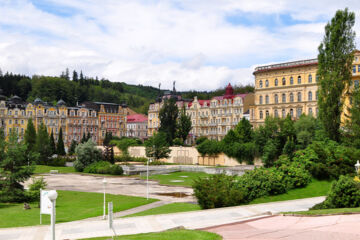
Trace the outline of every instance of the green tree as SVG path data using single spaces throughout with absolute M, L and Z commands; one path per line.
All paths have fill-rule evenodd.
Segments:
M 28 158 L 27 147 L 25 143 L 19 142 L 15 131 L 12 132 L 9 137 L 8 142 L 5 141 L 3 132 L 0 129 L 0 197 L 0 202 L 21 202 L 26 201 L 26 197 L 23 184 L 21 183 L 25 182 L 31 176 L 34 170 L 34 165 L 28 165 Z M 34 158 L 36 154 L 30 153 L 30 157 Z
M 53 131 L 51 131 L 51 134 L 49 138 L 49 142 L 50 146 L 51 154 L 55 154 L 56 152 L 56 146 L 53 134 Z
M 166 139 L 170 144 L 171 145 L 173 140 L 175 137 L 177 126 L 177 120 L 179 112 L 178 108 L 176 104 L 176 100 L 174 98 L 170 98 L 170 99 L 165 100 L 163 107 L 161 108 L 159 113 L 160 125 L 159 131 L 165 133 L 166 135 Z
M 105 137 L 103 141 L 103 146 L 108 146 L 109 145 L 111 140 L 112 140 L 112 132 L 106 132 Z
M 177 133 L 178 137 L 182 139 L 183 143 L 186 140 L 188 135 L 192 128 L 192 125 L 190 116 L 187 115 L 186 112 L 185 106 L 184 105 L 181 111 L 180 116 L 178 120 L 177 127 Z
M 63 134 L 62 129 L 61 127 L 60 130 L 58 138 L 57 147 L 56 146 L 57 154 L 60 155 L 64 155 L 66 154 L 64 146 L 63 138 Z
M 27 128 L 25 132 L 24 137 L 25 142 L 27 145 L 27 151 L 29 152 L 33 152 L 35 147 L 36 141 L 36 131 L 31 118 L 28 120 L 27 127 Z
M 75 151 L 77 156 L 77 158 L 74 163 L 74 167 L 77 171 L 81 172 L 85 169 L 84 168 L 95 162 L 97 162 L 102 160 L 102 153 L 100 149 L 96 148 L 96 144 L 89 140 L 85 143 L 80 144 L 76 147 Z
M 335 15 L 325 27 L 325 35 L 323 40 L 319 47 L 318 62 L 319 92 L 318 104 L 319 108 L 319 116 L 330 139 L 337 141 L 340 139 L 340 133 L 339 131 L 344 98 L 342 96 L 350 85 L 351 81 L 351 68 L 354 57 L 355 43 L 355 33 L 352 29 L 355 23 L 355 14 L 347 9 L 343 10 L 338 10 Z
M 352 92 L 351 95 L 351 104 L 348 108 L 349 115 L 348 113 L 347 117 L 348 119 L 346 122 L 346 134 L 344 137 L 344 142 L 357 148 L 360 148 L 360 89 L 359 87 L 355 87 Z
M 252 126 L 250 123 L 250 121 L 244 118 L 242 118 L 240 122 L 237 125 L 235 129 L 235 133 L 236 132 L 238 136 L 240 141 L 244 143 L 249 142 L 251 142 L 253 138 L 253 131 Z
M 71 143 L 68 153 L 69 155 L 73 155 L 75 153 L 76 145 L 77 147 L 77 142 L 74 140 L 72 140 Z
M 294 123 L 294 127 L 296 132 L 296 137 L 298 144 L 298 148 L 304 149 L 305 148 L 313 141 L 315 135 L 316 125 L 316 119 L 311 116 L 303 115 Z
M 40 164 L 45 164 L 45 166 L 48 162 L 48 160 L 51 155 L 51 148 L 49 140 L 49 136 L 46 127 L 42 121 L 38 129 L 38 131 L 36 137 L 36 141 L 35 148 L 37 153 L 39 153 L 39 157 L 37 163 Z
M 136 146 L 140 145 L 138 141 L 136 139 L 132 138 L 127 138 L 125 137 L 118 140 L 112 140 L 111 139 L 110 144 L 115 145 L 121 150 L 123 155 L 128 155 L 128 148 L 131 146 Z
M 78 74 L 74 69 L 72 79 L 74 82 L 78 82 Z
M 166 158 L 170 155 L 171 150 L 166 139 L 166 134 L 163 132 L 160 132 L 156 133 L 146 141 L 145 142 L 146 152 L 146 156 L 158 160 L 162 158 Z

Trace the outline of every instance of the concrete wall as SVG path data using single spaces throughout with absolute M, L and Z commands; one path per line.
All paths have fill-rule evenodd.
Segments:
M 195 165 L 195 164 L 199 165 L 214 166 L 218 165 L 223 166 L 237 166 L 246 165 L 246 163 L 241 164 L 235 159 L 229 157 L 222 153 L 217 156 L 213 157 L 205 156 L 204 158 L 200 155 L 195 147 L 170 147 L 171 151 L 169 158 L 161 160 L 168 163 L 173 163 L 189 165 Z M 145 151 L 145 147 L 139 146 L 134 147 L 129 147 L 129 154 L 133 157 L 146 157 Z M 254 164 L 257 165 L 262 165 L 262 164 L 260 159 L 255 159 Z

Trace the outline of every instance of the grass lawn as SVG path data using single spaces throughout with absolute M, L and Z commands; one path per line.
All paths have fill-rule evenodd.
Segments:
M 309 215 L 334 215 L 343 214 L 356 213 L 360 213 L 360 208 L 340 208 L 336 209 L 329 209 L 311 210 L 307 211 L 291 212 L 286 212 L 283 214 L 290 214 Z
M 125 216 L 124 217 L 146 216 L 149 215 L 165 214 L 170 213 L 185 212 L 192 211 L 201 210 L 200 206 L 196 204 L 186 203 L 170 203 L 172 204 L 168 204 L 154 208 L 140 212 L 133 214 Z
M 61 173 L 75 173 L 75 171 L 74 167 L 58 167 L 42 165 L 36 165 L 34 173 L 35 174 L 50 173 L 50 170 L 58 170 L 60 174 Z
M 192 184 L 194 179 L 196 179 L 200 177 L 207 177 L 211 175 L 201 172 L 172 172 L 174 173 L 170 173 L 167 175 L 161 174 L 157 175 L 153 175 L 149 176 L 149 179 L 159 181 L 160 184 L 169 185 L 182 186 L 191 187 Z M 184 182 L 170 182 L 174 180 L 180 180 Z M 142 176 L 141 179 L 146 179 L 146 176 Z M 182 176 L 186 176 L 187 177 L 182 177 Z
M 302 188 L 293 189 L 283 194 L 273 196 L 269 196 L 258 198 L 249 203 L 250 204 L 264 203 L 277 201 L 281 201 L 297 199 L 308 198 L 314 197 L 323 196 L 327 195 L 328 191 L 329 191 L 331 186 L 331 182 L 329 181 L 320 181 L 312 178 L 312 182 L 307 185 L 306 187 Z
M 92 217 L 101 216 L 103 213 L 103 194 L 99 193 L 93 193 L 69 191 L 62 191 L 58 190 L 58 198 L 56 202 L 56 223 L 73 221 Z M 23 210 L 23 204 L 8 204 L 0 203 L 0 228 L 16 227 L 25 226 L 39 225 L 39 208 L 37 207 L 37 203 L 31 204 L 31 210 Z M 114 212 L 117 212 L 153 202 L 158 200 L 152 199 L 146 200 L 146 198 L 118 195 L 106 194 L 106 201 L 113 201 Z M 43 224 L 49 225 L 50 221 L 50 215 L 43 215 Z
M 150 240 L 220 240 L 223 238 L 222 237 L 214 233 L 207 232 L 203 231 L 191 230 L 175 230 L 171 231 L 167 231 L 155 233 L 138 234 L 134 235 L 129 235 L 119 236 L 113 239 L 119 240 L 145 240 L 143 239 Z M 99 238 L 95 238 L 81 239 L 84 240 L 108 240 L 113 238 L 109 237 L 101 237 Z

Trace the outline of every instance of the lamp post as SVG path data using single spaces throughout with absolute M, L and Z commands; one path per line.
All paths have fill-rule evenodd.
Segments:
M 107 181 L 105 177 L 102 181 L 103 185 L 104 198 L 103 209 L 103 220 L 107 219 L 106 218 L 106 187 Z
M 147 201 L 149 198 L 149 166 L 150 158 L 148 158 L 147 165 Z
M 52 204 L 51 221 L 51 232 L 52 240 L 55 240 L 55 220 L 56 222 L 55 216 L 56 212 L 55 207 L 56 200 L 58 195 L 56 191 L 55 190 L 51 190 L 48 194 L 48 198 L 49 198 Z
M 359 174 L 360 164 L 358 159 L 356 165 L 355 163 L 356 174 L 358 175 Z

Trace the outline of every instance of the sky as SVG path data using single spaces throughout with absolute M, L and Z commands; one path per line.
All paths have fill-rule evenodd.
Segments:
M 105 78 L 110 80 L 157 87 L 160 82 L 162 89 L 172 89 L 172 82 L 176 80 L 176 88 L 181 91 L 194 90 L 213 90 L 225 87 L 229 82 L 233 85 L 254 84 L 253 72 L 256 66 L 288 61 L 316 58 L 318 47 L 323 37 L 325 24 L 334 16 L 336 10 L 347 7 L 359 17 L 360 6 L 357 0 L 304 0 L 300 1 L 268 0 L 100 0 L 0 0 L 0 69 L 4 72 L 59 76 L 67 67 L 71 71 L 83 71 L 86 76 Z M 360 19 L 355 24 L 354 30 L 360 35 Z M 359 37 L 355 39 L 359 47 Z

